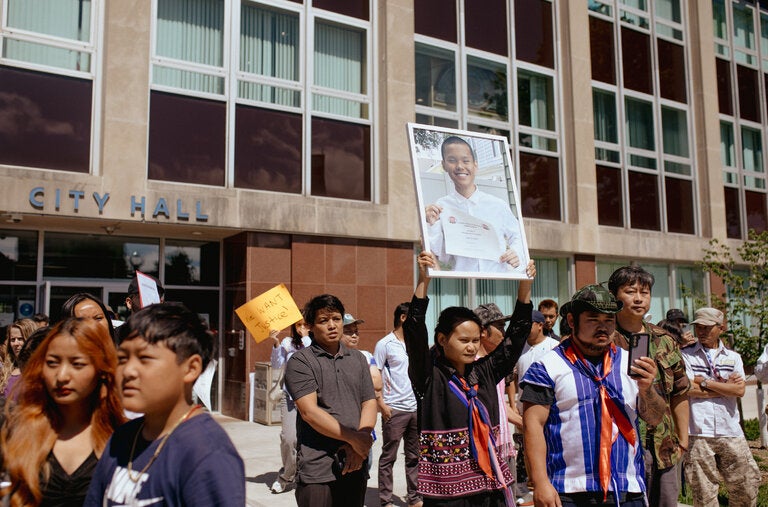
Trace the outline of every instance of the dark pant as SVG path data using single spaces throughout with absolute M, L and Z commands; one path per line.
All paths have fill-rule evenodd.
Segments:
M 658 469 L 657 464 L 649 450 L 645 450 L 646 481 L 647 485 L 649 505 L 656 507 L 676 507 L 679 494 L 680 465 L 677 464 L 669 468 L 663 469 Z
M 379 461 L 379 471 L 378 475 L 379 489 L 379 496 L 382 506 L 392 502 L 393 478 L 393 466 L 397 458 L 397 453 L 401 439 L 404 439 L 405 468 L 407 491 L 407 500 L 409 504 L 414 504 L 422 500 L 417 491 L 418 478 L 419 432 L 417 424 L 417 412 L 408 412 L 392 409 L 390 419 L 382 424 L 382 451 Z
M 559 494 L 562 507 L 616 507 L 617 503 L 613 492 L 609 492 L 606 501 L 603 501 L 603 493 L 583 493 Z M 643 493 L 620 493 L 619 500 L 621 507 L 645 507 L 645 497 Z
M 424 507 L 505 507 L 506 504 L 503 492 L 500 489 L 495 491 L 457 498 L 444 499 L 424 498 Z
M 327 483 L 310 484 L 298 483 L 295 494 L 298 507 L 362 507 L 364 503 L 367 484 L 367 470 L 363 469 L 344 475 L 338 480 Z

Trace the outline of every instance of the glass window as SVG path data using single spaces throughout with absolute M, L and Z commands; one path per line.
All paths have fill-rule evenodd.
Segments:
M 0 129 L 0 163 L 10 165 L 86 173 L 90 171 L 92 81 L 9 67 L 0 66 L 0 116 L 11 120 Z
M 312 121 L 312 195 L 358 200 L 370 200 L 371 191 L 370 144 L 370 127 L 366 126 L 314 117 Z
M 164 277 L 166 285 L 200 285 L 217 286 L 219 278 L 219 242 L 167 240 L 164 251 L 165 257 L 165 272 Z
M 276 78 L 298 83 L 300 78 L 300 27 L 298 14 L 290 13 L 243 4 L 241 12 L 240 47 L 240 70 L 247 73 Z M 252 83 L 240 80 L 238 97 L 247 99 L 298 107 L 300 106 L 300 94 L 297 90 Z
M 148 178 L 158 180 L 222 186 L 225 180 L 226 122 L 226 105 L 222 102 L 201 99 L 179 95 L 152 91 L 150 101 L 149 154 Z M 195 121 L 188 120 L 195 117 Z
M 278 111 L 237 105 L 236 110 L 235 165 L 235 187 L 300 194 L 302 190 L 302 115 Z
M 467 90 L 468 110 L 469 114 L 502 120 L 508 120 L 507 85 L 506 65 L 468 55 L 467 62 Z
M 366 93 L 365 70 L 365 32 L 355 28 L 318 22 L 315 27 L 314 67 L 314 85 L 340 91 L 362 94 Z M 313 110 L 359 118 L 367 118 L 367 110 L 361 102 L 317 94 L 313 94 Z
M 757 233 L 761 233 L 767 229 L 768 219 L 768 213 L 766 210 L 766 194 L 762 192 L 748 191 L 744 191 L 745 201 L 747 228 L 754 229 Z
M 742 127 L 742 156 L 745 171 L 758 172 L 763 172 L 763 163 L 762 144 L 761 131 L 746 127 Z
M 507 0 L 485 0 L 480 8 L 465 8 L 465 42 L 467 46 L 503 56 L 508 56 L 507 15 Z
M 615 96 L 613 93 L 597 89 L 593 89 L 594 134 L 596 140 L 611 143 L 618 143 L 618 127 L 617 122 Z
M 728 39 L 727 21 L 725 0 L 713 0 L 713 14 L 714 34 L 716 38 L 724 40 Z
M 692 316 L 696 308 L 694 300 L 693 295 L 705 294 L 705 287 L 704 274 L 702 270 L 695 266 L 676 266 L 675 271 L 677 285 L 675 289 L 675 297 L 676 295 L 675 307 L 682 309 L 686 315 Z
M 555 131 L 555 115 L 553 83 L 550 77 L 523 70 L 519 70 L 518 75 L 518 92 L 519 124 L 543 130 Z
M 36 290 L 35 286 L 21 285 L 0 285 L 0 327 L 4 327 L 10 324 L 15 320 L 22 317 L 20 310 L 22 305 L 32 305 L 32 313 L 37 313 L 43 310 L 36 308 Z M 2 339 L 5 339 L 5 333 L 2 333 Z M 28 313 L 29 307 L 27 306 L 25 314 Z
M 656 0 L 655 5 L 655 12 L 657 17 L 676 23 L 681 23 L 681 15 L 680 0 Z
M 159 246 L 157 240 L 112 236 L 96 236 L 49 232 L 45 234 L 43 276 L 54 278 L 76 277 L 89 278 L 126 279 L 133 277 L 135 270 L 158 276 Z
M 552 220 L 561 220 L 560 202 L 559 165 L 557 158 L 525 153 L 520 153 L 520 190 L 522 215 L 531 218 L 540 218 Z
M 312 5 L 317 8 L 326 10 L 353 17 L 364 20 L 369 20 L 369 1 L 353 0 L 312 0 Z
M 628 133 L 629 147 L 638 148 L 648 150 L 655 150 L 655 144 L 653 120 L 653 108 L 651 103 L 627 97 L 626 100 L 626 128 Z
M 454 52 L 421 44 L 416 42 L 415 70 L 416 104 L 445 110 L 456 111 L 456 88 L 455 57 Z
M 16 281 L 25 280 L 35 280 L 37 269 L 37 248 L 38 236 L 37 232 L 32 231 L 0 230 L 0 280 Z
M 671 232 L 691 234 L 695 233 L 693 193 L 692 181 L 669 177 L 665 177 L 665 194 L 667 206 L 667 230 Z
M 718 96 L 719 112 L 722 114 L 733 115 L 733 110 L 731 84 L 731 79 L 730 62 L 727 61 L 720 58 L 716 58 L 716 67 L 718 91 Z
M 457 43 L 457 10 L 455 1 L 435 0 L 413 0 L 414 9 L 415 33 L 436 38 L 450 42 Z M 434 14 L 439 12 L 439 16 Z
M 685 68 L 685 60 L 684 47 L 680 45 L 661 39 L 657 39 L 658 51 L 658 65 L 659 73 L 660 95 L 664 98 L 683 103 L 687 103 L 687 84 Z
M 623 214 L 622 195 L 623 191 L 621 170 L 616 168 L 611 167 L 597 166 L 596 170 L 597 182 L 598 212 L 598 223 L 601 225 L 623 227 L 624 223 Z
M 753 15 L 753 10 L 747 6 L 736 3 L 732 3 L 733 9 L 734 36 L 733 40 L 736 47 L 752 50 L 755 49 Z M 736 60 L 739 61 L 738 55 Z
M 642 173 L 634 171 L 628 171 L 629 205 L 631 227 L 635 229 L 656 230 L 660 230 L 659 195 L 657 175 Z
M 721 161 L 724 166 L 729 167 L 736 167 L 736 160 L 733 125 L 727 122 L 720 121 L 720 129 Z
M 516 59 L 554 69 L 554 57 L 552 17 L 552 3 L 545 0 L 515 0 L 515 37 Z
M 681 157 L 689 157 L 689 149 L 686 111 L 662 106 L 662 126 L 663 148 L 664 153 Z
M 739 113 L 741 118 L 759 123 L 761 121 L 760 114 L 760 97 L 759 90 L 758 71 L 741 65 L 737 65 L 738 99 L 739 97 Z
M 622 45 L 622 57 L 624 84 L 625 87 L 642 93 L 653 94 L 653 83 L 651 67 L 650 40 L 649 35 L 627 27 L 621 27 Z
M 741 226 L 741 209 L 739 197 L 739 188 L 726 187 L 724 189 L 726 218 L 727 238 L 742 239 Z
M 615 48 L 613 27 L 613 23 L 598 18 L 594 16 L 589 16 L 590 38 L 590 55 L 591 61 L 592 79 L 611 84 L 616 84 L 615 59 Z

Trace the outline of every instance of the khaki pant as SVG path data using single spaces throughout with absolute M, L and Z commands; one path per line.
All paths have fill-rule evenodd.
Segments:
M 730 507 L 755 507 L 760 480 L 760 472 L 753 458 L 746 440 L 742 437 L 702 437 L 690 436 L 689 450 L 685 458 L 685 476 L 691 488 L 695 507 L 718 507 L 718 490 L 720 481 L 724 481 L 728 494 Z

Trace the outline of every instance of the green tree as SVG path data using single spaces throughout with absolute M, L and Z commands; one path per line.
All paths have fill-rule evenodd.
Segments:
M 741 354 L 745 365 L 754 365 L 768 339 L 768 272 L 766 264 L 768 260 L 768 231 L 758 232 L 750 230 L 746 241 L 736 248 L 736 255 L 732 254 L 730 247 L 717 239 L 712 239 L 704 252 L 703 260 L 697 264 L 705 271 L 718 276 L 726 286 L 726 294 L 713 294 L 713 304 L 727 313 L 728 331 L 733 348 Z

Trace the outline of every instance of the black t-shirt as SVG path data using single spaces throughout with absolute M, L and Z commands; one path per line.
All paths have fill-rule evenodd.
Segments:
M 233 506 L 242 507 L 245 503 L 245 475 L 243 462 L 226 433 L 209 414 L 201 414 L 186 421 L 176 428 L 155 460 L 145 472 L 141 472 L 151 459 L 162 439 L 147 442 L 139 434 L 133 459 L 131 474 L 127 468 L 135 438 L 141 427 L 143 418 L 130 421 L 115 431 L 96 467 L 85 504 L 92 507 L 125 505 L 180 506 Z

